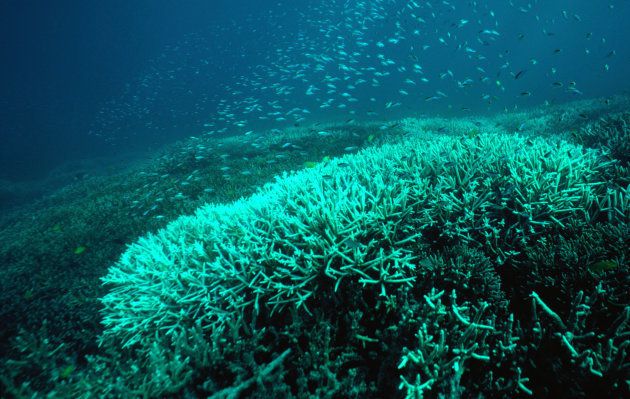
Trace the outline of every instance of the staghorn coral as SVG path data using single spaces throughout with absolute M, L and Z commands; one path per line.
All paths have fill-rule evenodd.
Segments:
M 315 393 L 298 382 L 325 381 L 311 373 L 327 370 L 327 381 L 339 395 L 353 396 L 350 385 L 339 381 L 350 377 L 364 382 L 363 392 L 379 396 L 405 392 L 412 397 L 447 392 L 459 396 L 463 389 L 491 393 L 529 393 L 523 355 L 514 341 L 528 336 L 506 309 L 511 280 L 500 283 L 492 269 L 517 264 L 531 244 L 594 223 L 627 223 L 630 210 L 626 188 L 610 188 L 605 179 L 622 181 L 627 172 L 611 162 L 602 162 L 597 152 L 562 142 L 503 135 L 479 135 L 468 138 L 436 137 L 429 142 L 414 140 L 367 151 L 281 177 L 251 197 L 226 205 L 205 205 L 193 215 L 179 218 L 160 231 L 133 244 L 103 279 L 111 291 L 103 298 L 105 333 L 102 341 L 116 343 L 129 350 L 131 359 L 149 369 L 146 383 L 156 387 L 163 385 L 160 365 L 167 359 L 182 359 L 194 372 L 176 376 L 180 386 L 209 394 L 240 386 L 252 375 L 243 369 L 224 378 L 214 362 L 199 359 L 198 347 L 212 354 L 224 347 L 242 341 L 264 348 L 265 358 L 280 353 L 287 370 L 300 369 L 299 376 L 278 372 L 278 387 L 286 386 L 290 392 Z M 315 356 L 325 324 L 328 328 L 329 355 Z M 346 361 L 331 369 L 324 366 L 338 356 L 342 347 Z M 391 370 L 399 370 L 401 392 L 391 380 Z M 426 369 L 426 356 L 437 359 L 438 369 Z M 425 268 L 434 266 L 445 272 L 431 276 Z M 482 369 L 488 378 L 474 382 Z M 452 265 L 455 274 L 448 272 L 441 264 Z M 252 368 L 266 363 L 248 360 Z M 436 292 L 442 284 L 448 291 Z M 190 336 L 191 328 L 200 332 Z
M 612 157 L 620 161 L 622 165 L 628 166 L 630 159 L 630 113 L 626 112 L 618 113 L 608 114 L 595 121 L 589 123 L 579 129 L 574 135 L 575 140 L 585 146 L 604 149 Z

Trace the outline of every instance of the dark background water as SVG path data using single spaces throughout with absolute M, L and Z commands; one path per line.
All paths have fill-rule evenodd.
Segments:
M 128 83 L 145 74 L 152 61 L 165 51 L 165 47 L 176 45 L 192 33 L 207 31 L 209 26 L 225 25 L 229 27 L 230 21 L 245 14 L 244 4 L 249 2 L 235 0 L 185 1 L 144 0 L 140 1 L 110 0 L 106 1 L 84 0 L 78 1 L 10 0 L 1 2 L 0 19 L 0 86 L 2 91 L 0 124 L 2 139 L 0 150 L 0 178 L 16 180 L 40 177 L 56 166 L 71 159 L 111 154 L 111 150 L 101 138 L 89 135 L 98 114 L 107 102 L 120 96 Z M 134 124 L 133 118 L 117 122 Z M 150 136 L 144 138 L 151 144 Z
M 0 3 L 0 136 L 0 179 L 15 182 L 46 178 L 53 171 L 78 160 L 113 159 L 127 153 L 132 157 L 161 145 L 204 131 L 204 123 L 213 120 L 217 104 L 221 100 L 233 101 L 239 94 L 227 92 L 224 85 L 231 85 L 241 76 L 248 76 L 255 67 L 268 64 L 277 49 L 289 47 L 299 31 L 305 31 L 317 38 L 317 31 L 307 28 L 312 21 L 307 11 L 316 1 L 189 0 L 183 1 L 151 0 L 57 0 L 6 0 Z M 630 69 L 629 36 L 629 1 L 567 1 L 550 2 L 488 1 L 478 14 L 471 13 L 471 2 L 451 1 L 456 10 L 437 17 L 436 36 L 455 30 L 447 25 L 462 18 L 491 20 L 485 13 L 490 9 L 496 13 L 501 37 L 493 46 L 493 57 L 486 62 L 486 73 L 493 79 L 501 79 L 508 95 L 494 106 L 494 110 L 574 99 L 577 95 L 552 89 L 551 81 L 575 81 L 584 98 L 617 94 L 627 89 Z M 402 114 L 417 105 L 437 112 L 468 107 L 482 112 L 487 107 L 479 98 L 490 89 L 483 88 L 460 91 L 434 76 L 449 69 L 461 80 L 473 69 L 464 57 L 455 58 L 452 47 L 440 48 L 433 43 L 432 53 L 421 61 L 431 81 L 423 88 L 425 93 L 440 90 L 449 95 L 448 101 L 430 105 L 423 103 L 424 94 L 402 108 Z M 478 27 L 471 25 L 458 31 L 457 41 L 478 49 L 482 47 L 476 40 Z M 394 22 L 391 16 L 372 30 L 375 39 L 381 34 L 385 41 Z M 383 96 L 393 99 L 400 85 L 384 79 Z M 408 47 L 387 50 L 394 60 L 408 60 Z M 310 105 L 313 100 L 296 91 L 293 101 Z M 507 72 L 527 69 L 522 79 L 514 80 Z M 510 62 L 510 66 L 499 75 L 499 59 Z M 537 94 L 526 98 L 516 98 L 523 90 Z M 518 9 L 530 5 L 534 10 L 524 12 Z M 356 107 L 371 108 L 371 104 L 359 103 Z M 551 67 L 558 69 L 557 76 L 552 76 Z

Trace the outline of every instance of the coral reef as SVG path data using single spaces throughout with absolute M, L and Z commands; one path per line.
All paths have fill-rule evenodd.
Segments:
M 323 124 L 243 137 L 194 137 L 163 150 L 159 156 L 109 176 L 89 176 L 30 205 L 17 207 L 0 218 L 0 258 L 5 266 L 1 288 L 1 395 L 9 397 L 434 397 L 583 397 L 628 395 L 629 296 L 628 249 L 629 177 L 624 148 L 626 97 L 549 106 L 496 116 L 460 119 L 424 118 L 366 124 Z M 99 296 L 103 302 L 104 331 L 101 323 Z
M 587 334 L 584 310 L 575 314 L 577 308 L 593 306 L 605 290 L 587 296 L 583 292 L 561 299 L 573 321 L 569 326 L 536 292 L 542 283 L 525 288 L 515 277 L 531 268 L 528 258 L 544 240 L 572 237 L 572 232 L 602 223 L 627 224 L 630 213 L 626 170 L 602 159 L 598 152 L 563 142 L 537 138 L 482 134 L 471 137 L 434 137 L 431 141 L 413 140 L 369 150 L 293 174 L 286 174 L 251 197 L 226 205 L 208 205 L 133 244 L 103 279 L 111 290 L 104 298 L 105 340 L 112 339 L 133 351 L 138 363 L 154 369 L 154 387 L 171 386 L 209 376 L 202 386 L 224 384 L 221 390 L 242 384 L 242 378 L 216 378 L 219 371 L 196 359 L 197 347 L 206 346 L 211 354 L 219 346 L 250 340 L 267 353 L 283 356 L 286 369 L 310 374 L 298 360 L 309 352 L 299 339 L 314 340 L 309 331 L 326 328 L 338 351 L 347 351 L 365 385 L 363 394 L 392 395 L 395 375 L 408 398 L 444 392 L 455 398 L 465 390 L 492 394 L 545 393 L 529 386 L 524 352 L 541 347 L 534 336 L 548 344 L 557 340 L 569 349 L 576 367 L 601 378 L 622 373 L 627 364 L 627 308 L 620 309 L 614 332 L 605 338 L 595 334 L 590 339 L 604 345 L 601 353 L 570 344 L 574 337 Z M 517 291 L 539 309 L 531 313 L 536 325 L 525 327 L 527 312 L 509 313 L 513 294 Z M 190 374 L 159 372 L 155 362 L 170 364 L 185 362 Z M 294 393 L 300 392 L 299 379 L 284 378 L 275 383 Z M 188 331 L 197 328 L 202 332 L 191 343 Z M 611 393 L 623 388 L 619 383 L 610 387 Z M 172 375 L 172 382 L 164 384 L 163 375 Z
M 575 135 L 577 141 L 581 142 L 586 146 L 599 148 L 609 153 L 611 157 L 620 161 L 623 165 L 627 166 L 630 161 L 630 113 L 624 112 L 622 113 L 616 113 L 600 118 L 594 122 L 590 122 L 585 126 L 581 127 Z

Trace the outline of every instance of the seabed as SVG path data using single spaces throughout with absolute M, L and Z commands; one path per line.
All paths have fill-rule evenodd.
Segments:
M 203 134 L 164 148 L 147 159 L 104 174 L 80 173 L 75 181 L 26 204 L 16 204 L 22 189 L 5 182 L 0 190 L 5 208 L 0 221 L 2 357 L 0 379 L 5 397 L 201 397 L 224 398 L 251 397 L 409 398 L 466 397 L 628 397 L 630 393 L 630 276 L 629 269 L 630 171 L 630 97 L 616 96 L 484 116 L 456 118 L 416 117 L 397 120 L 325 122 L 223 137 Z

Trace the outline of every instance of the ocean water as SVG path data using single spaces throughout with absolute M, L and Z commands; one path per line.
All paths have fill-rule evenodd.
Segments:
M 0 265 L 4 273 L 0 288 L 0 382 L 2 397 L 404 397 L 629 397 L 630 307 L 628 262 L 630 205 L 629 1 L 420 1 L 408 0 L 222 1 L 28 1 L 5 1 L 0 6 L 0 87 Z

